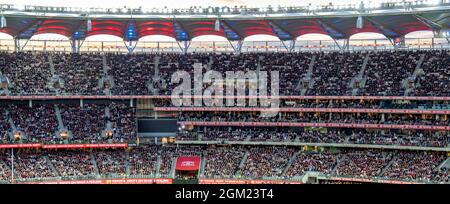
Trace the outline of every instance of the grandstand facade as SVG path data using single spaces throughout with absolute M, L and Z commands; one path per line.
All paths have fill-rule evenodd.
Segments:
M 133 9 L 117 11 L 111 9 L 85 10 L 66 8 L 28 6 L 20 10 L 11 5 L 1 5 L 1 32 L 11 35 L 13 40 L 0 40 L 0 179 L 0 183 L 174 183 L 187 180 L 204 183 L 449 183 L 450 170 L 450 20 L 450 2 L 444 0 L 437 6 L 403 3 L 384 4 L 378 8 L 364 7 L 338 9 L 330 7 L 265 9 L 229 8 L 192 9 L 166 11 Z M 203 103 L 186 106 L 174 106 L 171 94 L 177 84 L 170 81 L 176 71 L 193 74 L 195 66 L 203 69 L 202 73 L 212 70 L 219 72 L 253 70 L 258 73 L 276 71 L 280 73 L 278 114 L 274 117 L 261 117 L 265 107 L 247 105 L 253 96 L 247 94 L 229 96 L 213 95 L 219 99 L 231 99 L 232 105 L 208 106 Z M 101 34 L 113 35 L 122 38 L 121 42 L 85 42 L 87 37 Z M 32 40 L 32 36 L 45 33 L 61 34 L 67 37 L 68 41 Z M 350 40 L 352 35 L 365 32 L 380 33 L 387 38 L 374 40 Z M 279 42 L 245 42 L 245 38 L 259 34 L 277 36 Z M 327 34 L 331 41 L 301 41 L 297 37 L 311 33 Z M 176 42 L 140 42 L 140 37 L 162 35 L 174 38 Z M 192 42 L 193 38 L 204 35 L 218 35 L 228 40 L 221 42 Z M 406 34 L 417 31 L 433 31 L 434 38 L 407 39 Z M 197 96 L 192 88 L 184 98 L 193 101 Z M 259 82 L 244 79 L 245 86 L 257 86 Z M 242 97 L 245 105 L 236 105 Z
M 90 9 L 26 6 L 20 10 L 12 5 L 1 5 L 3 10 L 2 14 L 6 24 L 0 31 L 9 35 L 14 39 L 2 41 L 2 50 L 12 51 L 17 50 L 74 52 L 228 52 L 331 50 L 393 49 L 397 47 L 414 48 L 447 48 L 449 35 L 447 13 L 450 8 L 449 3 L 444 0 L 438 7 L 414 3 L 410 5 L 398 3 L 385 4 L 378 8 L 374 8 L 362 5 L 356 8 L 342 8 L 324 7 L 320 9 L 286 7 L 274 9 L 230 8 L 226 7 L 201 10 L 197 9 L 148 10 L 136 9 Z M 105 34 L 120 37 L 124 42 L 85 42 L 86 37 Z M 68 41 L 30 41 L 34 35 L 45 34 L 57 34 L 67 37 Z M 387 39 L 369 40 L 349 40 L 353 35 L 366 32 L 383 34 Z M 244 42 L 247 37 L 260 34 L 275 36 L 281 41 L 275 42 Z M 297 38 L 307 34 L 322 34 L 330 36 L 332 40 L 318 41 L 298 41 Z M 422 39 L 405 39 L 406 35 L 416 31 L 433 31 L 434 38 Z M 139 42 L 142 37 L 160 35 L 173 38 L 176 42 Z M 214 35 L 224 37 L 225 41 L 196 43 L 191 40 L 203 35 Z

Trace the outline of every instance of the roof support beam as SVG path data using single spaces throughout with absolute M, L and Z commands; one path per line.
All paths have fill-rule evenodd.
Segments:
M 288 31 L 279 26 L 277 23 L 271 20 L 268 20 L 269 27 L 270 25 L 273 31 L 277 29 L 280 30 L 285 33 L 289 35 L 290 39 L 293 39 L 294 38 L 292 34 Z M 278 34 L 279 33 L 274 32 L 276 35 L 277 33 L 278 38 L 283 41 Z
M 316 19 L 319 24 L 320 24 L 324 31 L 325 30 L 328 34 L 328 35 L 334 39 L 336 39 L 335 36 L 332 35 L 329 30 L 331 29 L 332 31 L 337 33 L 342 36 L 344 36 L 344 38 L 348 38 L 348 37 L 345 33 L 331 25 L 330 25 L 319 19 Z
M 14 50 L 15 52 L 19 52 L 21 49 L 19 48 L 21 48 L 20 44 L 20 40 L 16 38 L 14 38 Z
M 136 47 L 138 43 L 138 41 L 124 41 L 124 43 L 128 51 L 128 54 L 132 54 Z
M 77 40 L 76 40 L 72 38 L 70 39 L 71 47 L 71 52 L 74 53 L 78 53 L 79 49 L 77 48 L 79 48 Z
M 387 26 L 380 23 L 369 17 L 366 17 L 367 21 L 370 23 L 384 35 L 388 38 L 400 37 L 399 36 L 401 35 L 398 32 L 392 29 Z M 393 36 L 385 32 L 386 31 L 388 31 L 395 34 L 397 36 Z
M 176 19 L 173 19 L 173 24 L 175 27 L 175 33 L 177 29 L 178 26 L 178 30 L 179 28 L 182 32 L 186 33 L 188 41 L 189 39 L 189 42 L 192 38 L 192 34 L 188 32 L 180 22 L 176 21 Z M 180 41 L 186 41 L 183 39 L 176 39 Z
M 279 25 L 279 24 L 272 20 L 269 20 L 269 22 L 276 26 L 281 30 L 286 33 L 288 33 L 291 37 L 295 37 L 294 34 L 293 34 Z
M 348 38 L 343 40 L 344 41 L 340 40 L 343 42 L 339 42 L 339 40 L 333 38 L 333 40 L 338 48 L 342 51 L 347 50 L 349 50 L 349 40 Z
M 16 38 L 20 37 L 21 34 L 32 27 L 36 24 L 37 24 L 37 26 L 36 30 L 37 30 L 42 23 L 44 21 L 40 20 L 36 20 L 34 21 L 26 26 L 26 27 L 19 31 L 18 32 L 15 36 L 12 37 Z M 35 31 L 34 31 L 32 35 L 34 35 L 34 33 Z M 32 37 L 31 35 L 30 39 Z
M 23 51 L 23 50 L 29 41 L 31 39 L 23 39 L 25 43 L 24 43 L 22 47 L 21 43 L 21 39 L 17 38 L 14 38 L 14 50 L 15 52 L 19 52 Z
M 137 41 L 139 39 L 139 35 L 135 21 L 128 21 L 125 28 L 122 32 L 123 39 L 125 39 L 127 41 Z
M 81 47 L 84 42 L 84 40 L 73 39 L 73 37 L 70 42 L 71 42 L 72 52 L 73 53 L 79 53 Z
M 81 20 L 81 21 L 77 27 L 73 30 L 72 29 L 71 40 L 76 32 L 80 32 L 81 27 L 86 24 L 86 21 L 85 20 Z M 86 32 L 84 37 L 84 39 L 87 34 Z M 79 40 L 78 38 L 77 40 Z
M 177 41 L 177 43 L 179 47 L 183 54 L 186 54 L 191 44 L 191 41 Z
M 228 42 L 229 42 L 233 49 L 235 53 L 240 54 L 242 49 L 243 41 L 244 40 L 232 41 L 229 40 Z
M 439 30 L 443 28 L 443 26 L 437 23 L 430 19 L 425 17 L 418 14 L 416 14 L 413 16 L 423 23 L 429 27 L 433 30 Z
M 221 22 L 224 26 L 222 27 L 226 27 L 233 32 L 238 36 L 240 40 L 244 40 L 244 37 L 231 26 L 228 24 L 229 23 L 225 21 L 227 20 L 222 20 Z M 228 39 L 228 37 L 229 36 L 226 36 L 227 38 L 229 41 L 230 39 Z M 225 34 L 226 35 L 226 32 Z
M 296 40 L 290 40 L 284 41 L 282 40 L 281 42 L 284 47 L 288 52 L 292 52 L 294 50 L 296 42 Z

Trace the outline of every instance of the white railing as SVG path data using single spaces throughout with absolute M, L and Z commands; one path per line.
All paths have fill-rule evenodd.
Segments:
M 69 52 L 73 51 L 69 40 L 31 40 L 23 47 L 23 51 L 30 51 Z M 450 44 L 448 40 L 444 38 L 410 38 L 405 40 L 405 44 L 401 49 L 450 49 Z M 80 52 L 112 52 L 127 53 L 128 51 L 123 41 L 106 41 L 102 42 L 96 41 L 85 41 L 80 49 Z M 379 50 L 390 50 L 395 48 L 388 39 L 369 39 L 359 40 L 353 39 L 349 41 L 349 45 L 347 50 L 352 51 Z M 298 40 L 295 44 L 293 51 L 339 51 L 340 47 L 332 40 Z M 182 52 L 177 42 L 146 42 L 142 41 L 137 43 L 134 52 L 140 53 L 145 52 L 152 53 L 169 52 Z M 245 41 L 242 46 L 242 52 L 286 52 L 287 50 L 283 45 L 281 41 Z M 187 52 L 234 52 L 233 48 L 228 41 L 207 41 L 197 42 L 193 41 Z M 14 40 L 6 39 L 8 40 L 0 40 L 0 51 L 6 51 L 11 52 L 15 50 Z

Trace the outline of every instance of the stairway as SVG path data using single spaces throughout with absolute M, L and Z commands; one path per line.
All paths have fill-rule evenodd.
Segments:
M 300 95 L 303 96 L 306 94 L 307 90 L 313 87 L 314 83 L 314 81 L 312 77 L 314 65 L 316 60 L 317 55 L 313 55 L 311 60 L 308 66 L 308 69 L 306 75 L 298 82 L 296 87 L 295 90 L 296 92 L 300 92 Z
M 155 70 L 154 75 L 155 77 L 159 77 L 159 70 L 160 58 L 159 56 L 155 56 L 154 59 L 154 68 Z
M 52 55 L 50 53 L 48 56 L 49 65 L 51 74 L 51 78 L 49 78 L 46 87 L 47 85 L 47 88 L 57 93 L 57 94 L 61 94 L 61 92 L 64 86 L 64 80 L 56 73 Z
M 129 155 L 129 151 L 125 151 L 125 175 L 129 176 L 130 175 L 130 171 L 129 158 L 130 158 Z
M 382 177 L 387 169 L 389 169 L 390 165 L 391 167 L 392 165 L 396 160 L 397 159 L 396 155 L 393 155 L 392 158 L 387 165 L 383 167 L 383 168 L 379 174 L 379 175 L 377 176 Z
M 201 165 L 199 173 L 199 178 L 203 177 L 204 175 L 206 164 L 206 160 L 205 156 L 202 156 L 201 159 Z
M 338 156 L 336 163 L 336 164 L 333 168 L 330 173 L 332 175 L 336 175 L 337 168 L 339 167 L 340 163 L 341 160 L 345 160 L 346 158 L 346 156 L 344 155 L 339 157 Z
M 111 118 L 111 114 L 110 109 L 107 105 L 107 107 L 105 107 L 105 117 L 109 119 L 109 120 L 106 121 L 105 128 L 106 129 L 102 130 L 102 133 L 101 133 L 104 138 L 105 138 L 109 137 L 107 136 L 107 132 L 110 131 L 112 132 L 113 129 L 112 124 L 110 120 Z
M 108 72 L 111 68 L 108 66 L 107 61 L 107 57 L 104 53 L 104 55 L 102 55 L 102 61 L 103 67 L 102 72 L 102 76 L 99 80 L 99 88 L 103 89 L 104 94 L 107 95 L 112 95 L 111 90 L 114 86 L 114 81 L 112 76 L 110 76 Z M 107 85 L 109 86 L 106 86 Z
M 8 95 L 10 94 L 9 87 L 13 86 L 12 85 L 10 82 L 9 78 L 7 76 L 3 75 L 2 71 L 0 69 L 0 95 Z
M 300 142 L 300 137 L 301 136 L 297 135 L 294 140 L 294 142 Z
M 55 104 L 54 106 L 54 110 L 57 118 L 58 124 L 58 129 L 60 130 L 64 129 L 64 125 L 63 121 L 59 107 Z
M 175 178 L 176 163 L 177 159 L 175 156 L 174 158 L 172 158 L 170 173 L 169 176 L 170 174 L 170 178 Z
M 368 52 L 359 71 L 357 76 L 351 79 L 349 86 L 352 90 L 352 96 L 356 96 L 357 95 L 359 90 L 361 87 L 365 87 L 365 82 L 366 84 L 367 77 L 364 77 L 364 73 L 366 69 L 368 63 L 370 59 L 370 55 Z M 354 85 L 358 82 L 360 84 L 357 86 Z
M 10 125 L 11 129 L 13 129 L 13 131 L 16 131 L 17 129 L 12 118 L 13 117 L 8 117 L 8 121 Z M 7 109 L 6 114 L 8 116 L 10 116 L 9 112 Z
M 49 62 L 51 75 L 52 77 L 55 76 L 55 69 L 53 59 L 51 54 L 48 55 L 48 60 Z
M 252 137 L 252 134 L 248 134 L 245 140 L 243 141 L 249 142 L 247 141 L 251 141 Z
M 162 80 L 160 74 L 160 58 L 159 56 L 155 56 L 153 59 L 154 69 L 154 75 L 148 78 L 150 79 L 146 82 L 149 93 L 155 95 L 159 95 L 159 88 L 161 87 L 155 87 L 153 82 L 158 82 L 157 85 Z
M 108 70 L 109 68 L 107 64 L 107 58 L 105 54 L 103 55 L 102 56 L 102 62 L 103 68 L 102 70 L 104 75 L 108 75 Z
M 239 177 L 241 175 L 242 171 L 242 170 L 245 166 L 245 164 L 250 153 L 249 150 L 247 150 L 244 155 L 239 165 L 238 169 L 235 174 L 236 177 Z
M 421 54 L 420 58 L 416 65 L 415 69 L 411 76 L 403 80 L 402 81 L 402 86 L 405 90 L 404 92 L 404 96 L 408 96 L 410 92 L 412 92 L 415 88 L 415 87 L 421 84 L 417 84 L 416 85 L 416 81 L 417 77 L 424 74 L 424 72 L 421 68 L 421 64 L 422 65 L 425 58 L 426 54 Z
M 91 151 L 90 154 L 91 161 L 94 167 L 94 171 L 97 178 L 100 178 L 101 177 L 100 174 L 96 160 L 94 155 Z
M 286 176 L 285 175 L 294 162 L 297 160 L 298 156 L 300 153 L 300 151 L 296 151 L 298 152 L 295 152 L 293 156 L 290 159 L 288 163 L 282 173 L 282 176 Z
M 162 159 L 161 160 L 161 155 L 158 154 L 156 163 L 155 168 L 155 173 L 156 177 L 160 177 L 161 176 L 159 171 L 161 167 L 161 163 Z
M 449 157 L 441 163 L 438 167 L 438 169 L 447 168 L 445 169 L 450 169 L 450 157 Z
M 47 164 L 54 173 L 55 171 L 55 175 L 60 176 L 58 172 L 54 166 L 50 159 L 47 155 L 42 156 L 44 157 L 47 163 Z
M 208 71 L 212 69 L 212 65 L 214 64 L 214 59 L 212 55 L 209 57 L 209 60 L 206 67 L 206 71 Z

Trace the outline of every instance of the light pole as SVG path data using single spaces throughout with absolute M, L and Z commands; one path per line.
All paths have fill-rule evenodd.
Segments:
M 15 149 L 11 148 L 11 172 L 12 170 L 11 175 L 11 183 L 14 183 L 14 150 Z

